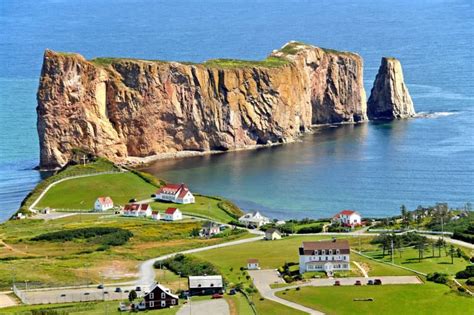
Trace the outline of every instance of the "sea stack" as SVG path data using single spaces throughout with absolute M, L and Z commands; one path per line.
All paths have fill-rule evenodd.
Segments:
M 415 111 L 413 103 L 404 80 L 402 69 L 400 62 L 398 59 L 390 57 L 383 57 L 381 63 L 379 70 L 373 85 L 367 106 L 367 112 L 369 120 L 388 120 L 409 118 L 415 116 Z

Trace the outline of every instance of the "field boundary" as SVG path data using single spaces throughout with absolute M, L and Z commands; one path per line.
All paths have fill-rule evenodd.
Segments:
M 423 273 L 413 269 L 395 264 L 376 259 L 367 255 L 366 255 L 361 252 L 351 249 L 351 252 L 353 252 L 361 256 L 377 262 L 392 266 L 400 268 L 426 277 L 428 275 L 425 273 Z

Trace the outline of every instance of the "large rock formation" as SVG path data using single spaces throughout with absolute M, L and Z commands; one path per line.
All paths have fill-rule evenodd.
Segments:
M 413 103 L 407 88 L 405 84 L 400 61 L 394 58 L 383 57 L 381 63 L 380 67 L 373 86 L 367 107 L 369 119 L 375 119 L 388 120 L 413 117 L 415 115 L 415 111 Z
M 45 168 L 55 168 L 64 165 L 70 157 L 74 148 L 81 148 L 120 163 L 133 156 L 144 157 L 162 153 L 185 151 L 231 150 L 259 144 L 281 143 L 293 140 L 316 124 L 363 121 L 367 119 L 363 75 L 362 59 L 357 54 L 327 50 L 296 42 L 292 42 L 273 52 L 265 61 L 254 62 L 231 60 L 213 60 L 200 64 L 123 59 L 101 58 L 89 61 L 77 54 L 58 53 L 47 50 L 45 54 L 38 93 L 37 124 L 40 142 L 40 167 Z

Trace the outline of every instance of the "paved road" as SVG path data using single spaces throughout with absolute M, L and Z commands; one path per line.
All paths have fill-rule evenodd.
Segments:
M 196 315 L 230 315 L 229 306 L 225 299 L 216 299 L 212 300 L 207 300 L 195 302 L 184 304 L 176 314 L 179 315 L 187 315 L 191 314 Z
M 142 263 L 139 268 L 139 278 L 136 282 L 136 284 L 141 286 L 148 287 L 152 286 L 155 281 L 155 273 L 153 265 L 156 261 L 167 259 L 181 253 L 182 254 L 189 254 L 198 252 L 205 251 L 212 249 L 225 247 L 257 241 L 262 239 L 264 237 L 259 233 L 257 237 L 239 240 L 209 246 L 205 247 L 198 248 L 177 252 L 150 259 Z
M 311 309 L 296 303 L 285 300 L 274 295 L 275 290 L 270 288 L 269 284 L 278 283 L 284 283 L 278 276 L 276 270 L 249 270 L 248 273 L 253 279 L 254 284 L 262 296 L 262 297 L 287 306 L 304 312 L 309 314 L 316 315 L 320 315 L 324 314 L 324 313 Z

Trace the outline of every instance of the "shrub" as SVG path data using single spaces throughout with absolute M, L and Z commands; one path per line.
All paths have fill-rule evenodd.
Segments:
M 460 271 L 456 273 L 456 278 L 459 279 L 467 279 L 473 277 L 474 277 L 474 265 L 470 265 L 472 266 L 466 266 L 466 269 L 462 271 Z
M 297 234 L 317 233 L 320 233 L 322 230 L 324 228 L 320 225 L 311 225 L 313 226 L 308 226 L 300 228 L 297 232 Z
M 195 276 L 207 274 L 208 275 L 218 274 L 218 271 L 216 267 L 210 263 L 191 256 L 186 256 L 182 254 L 178 254 L 163 261 L 158 261 L 154 263 L 154 267 L 159 268 L 161 264 L 166 267 L 175 273 L 180 274 L 184 277 L 191 276 Z
M 427 280 L 430 281 L 437 283 L 446 284 L 448 281 L 448 275 L 444 273 L 440 273 L 436 272 L 435 273 L 431 273 L 427 275 Z
M 474 277 L 470 277 L 466 282 L 467 285 L 474 286 Z
M 458 291 L 462 292 L 466 292 L 466 289 L 463 287 L 458 287 Z
M 125 229 L 110 227 L 93 227 L 89 228 L 83 228 L 59 231 L 55 232 L 45 233 L 32 238 L 31 241 L 59 241 L 63 242 L 66 241 L 81 240 L 85 239 L 99 244 L 113 246 L 117 246 L 125 244 L 133 235 L 133 233 Z

